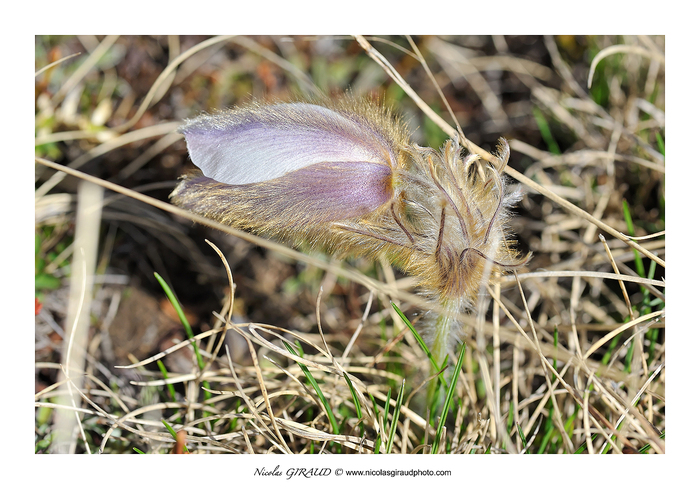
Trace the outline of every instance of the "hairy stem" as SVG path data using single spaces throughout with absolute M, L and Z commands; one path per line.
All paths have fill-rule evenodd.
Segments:
M 431 353 L 440 369 L 443 365 L 450 351 L 452 340 L 452 336 L 453 329 L 457 324 L 457 317 L 460 311 L 459 302 L 451 299 L 445 299 L 441 302 L 444 312 L 435 319 L 435 329 L 434 340 L 431 349 Z

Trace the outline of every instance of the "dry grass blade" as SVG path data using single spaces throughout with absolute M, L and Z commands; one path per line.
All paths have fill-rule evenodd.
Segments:
M 665 58 L 663 54 L 656 51 L 652 51 L 639 46 L 621 45 L 617 45 L 615 46 L 610 46 L 602 50 L 596 55 L 592 61 L 588 78 L 588 88 L 591 87 L 595 70 L 599 62 L 606 57 L 618 53 L 622 53 L 637 54 L 651 58 L 660 63 L 665 63 Z
M 584 219 L 600 228 L 602 230 L 617 238 L 632 248 L 640 252 L 663 267 L 665 267 L 665 261 L 630 239 L 620 232 L 589 214 L 567 200 L 562 198 L 548 189 L 509 167 L 506 167 L 506 173 L 515 179 L 540 193 L 576 216 Z
M 86 59 L 70 78 L 63 83 L 60 89 L 53 97 L 51 101 L 56 106 L 70 91 L 74 89 L 87 73 L 94 68 L 99 59 L 104 55 L 117 40 L 120 37 L 115 35 L 110 35 L 105 37 L 99 45 Z
M 163 71 L 151 87 L 145 98 L 132 118 L 127 122 L 113 129 L 118 133 L 124 132 L 134 126 L 141 118 L 144 114 L 155 97 L 161 86 L 181 63 L 196 53 L 202 50 L 230 39 L 235 36 L 226 35 L 228 36 L 217 36 L 200 43 L 174 59 Z
M 447 123 L 424 102 L 403 78 L 398 73 L 384 57 L 362 36 L 358 35 L 356 38 L 359 44 L 367 51 L 368 55 L 383 67 L 389 75 L 416 103 L 421 110 L 447 134 L 452 138 L 458 132 Z M 484 150 L 465 138 L 459 140 L 472 152 L 479 155 L 482 158 L 496 165 L 498 164 L 496 157 Z
M 654 319 L 662 317 L 665 315 L 665 311 L 658 311 L 638 318 L 622 325 L 604 336 L 591 346 L 583 357 L 584 360 L 589 357 L 603 345 L 622 332 L 639 324 L 641 324 Z
M 91 150 L 75 160 L 71 164 L 71 168 L 78 168 L 86 163 L 119 147 L 139 141 L 168 134 L 174 131 L 180 126 L 181 122 L 169 122 L 157 126 L 153 126 L 133 131 L 123 135 L 115 137 Z M 61 172 L 54 175 L 35 191 L 35 198 L 39 199 L 45 195 L 59 183 L 62 181 L 65 175 Z
M 78 56 L 82 53 L 73 53 L 73 54 L 65 56 L 62 58 L 58 60 L 47 65 L 35 72 L 35 77 L 55 66 L 56 66 L 63 62 L 76 56 Z

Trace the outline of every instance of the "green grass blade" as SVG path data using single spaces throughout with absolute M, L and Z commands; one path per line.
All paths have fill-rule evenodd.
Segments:
M 340 434 L 339 426 L 330 406 L 330 405 L 317 382 L 309 370 L 307 366 L 300 362 L 296 362 L 315 391 L 325 410 L 333 431 L 336 434 Z M 298 352 L 293 349 L 293 347 L 286 342 L 282 342 L 290 353 L 297 356 L 301 356 Z
M 442 370 L 438 365 L 435 359 L 430 350 L 420 335 L 411 323 L 403 313 L 394 302 L 390 302 L 392 306 L 404 323 L 410 330 L 431 363 L 433 367 L 435 372 L 439 372 Z M 438 379 L 441 383 L 441 384 L 445 385 L 445 381 L 442 375 L 438 375 Z
M 364 436 L 365 430 L 364 426 L 362 410 L 358 395 L 350 379 L 347 374 L 343 371 L 343 375 L 350 391 L 353 401 L 359 422 L 361 436 Z
M 177 434 L 168 422 L 163 419 L 162 422 L 171 435 L 175 440 L 177 444 Z M 188 452 L 187 445 L 183 446 L 185 452 Z
M 387 396 L 384 408 L 383 424 L 383 428 L 386 430 L 389 417 L 389 413 L 391 394 L 391 387 L 389 387 L 387 394 Z
M 544 454 L 550 441 L 554 433 L 554 429 L 552 425 L 550 425 L 546 430 L 540 444 L 540 448 L 538 450 L 537 454 Z
M 403 400 L 405 388 L 405 378 L 401 385 L 396 402 L 389 433 L 387 448 L 387 453 L 391 453 L 391 448 L 393 445 L 393 441 L 396 430 L 397 429 L 400 410 Z M 389 405 L 389 402 L 386 403 Z
M 375 418 L 380 426 L 381 430 L 381 419 L 379 413 L 379 408 L 375 399 L 372 394 L 368 392 L 368 394 L 372 403 L 373 410 Z M 375 444 L 374 453 L 379 454 L 381 450 L 381 437 L 380 433 L 377 433 L 377 440 L 375 440 Z
M 587 449 L 587 443 L 584 441 L 574 453 L 575 454 L 580 454 L 584 453 Z M 598 434 L 592 434 L 591 439 L 591 441 L 594 441 L 596 439 L 597 435 Z
M 561 150 L 552 134 L 548 123 L 544 115 L 537 107 L 533 107 L 533 113 L 534 117 L 543 139 L 547 146 L 550 153 L 557 155 L 561 155 Z
M 166 368 L 161 360 L 157 360 L 157 366 L 158 366 L 163 376 L 163 379 L 166 380 L 168 379 L 168 373 L 166 369 Z M 176 399 L 176 395 L 175 390 L 172 384 L 168 383 L 166 385 L 170 395 L 171 398 L 174 402 Z
M 170 302 L 173 306 L 177 314 L 179 319 L 183 326 L 189 339 L 193 339 L 194 335 L 188 320 L 186 318 L 182 308 L 171 289 L 165 281 L 159 274 L 154 272 L 155 277 L 163 289 Z M 196 342 L 192 342 L 199 368 L 204 369 L 204 363 L 198 348 Z
M 639 453 L 643 454 L 647 452 L 651 447 L 651 445 L 649 444 L 647 444 L 645 445 L 639 449 Z M 665 431 L 661 433 L 660 436 L 661 439 L 665 439 Z
M 514 412 L 515 408 L 514 403 L 512 400 L 509 403 L 508 415 L 507 420 L 507 429 L 509 433 L 512 428 L 514 423 Z
M 466 345 L 462 343 L 459 356 L 452 375 L 445 399 L 442 412 L 436 430 L 436 436 L 431 449 L 431 454 L 436 454 L 439 448 L 440 434 L 445 424 L 450 405 L 455 391 L 459 374 L 461 370 L 464 359 L 466 349 Z
M 631 237 L 635 235 L 633 222 L 630 210 L 627 202 L 624 198 L 622 202 L 623 208 L 623 213 L 625 221 L 627 226 L 628 233 Z M 637 273 L 641 278 L 646 276 L 641 256 L 637 250 L 633 250 L 635 259 L 635 264 Z
M 663 138 L 660 133 L 656 132 L 656 138 L 659 149 L 662 155 L 665 156 L 665 143 Z
M 162 422 L 174 439 L 177 439 L 177 434 L 168 422 L 164 420 L 162 420 Z
M 165 366 L 161 360 L 157 360 L 157 365 L 161 372 L 163 376 L 165 382 L 169 377 L 168 372 Z M 176 401 L 176 393 L 173 384 L 169 383 L 165 383 L 168 390 L 171 400 Z M 182 424 L 182 419 L 178 415 L 177 420 L 178 423 Z
M 185 329 L 188 339 L 192 340 L 194 337 L 191 326 L 186 318 L 182 308 L 171 289 L 165 281 L 159 274 L 154 272 L 155 277 L 163 289 L 170 302 L 175 309 L 179 319 Z M 196 341 L 191 341 L 200 371 L 204 369 L 205 364 L 200 352 Z M 209 381 L 203 381 L 203 385 L 208 389 L 204 391 L 205 400 L 211 397 Z
M 521 426 L 518 422 L 516 425 L 519 436 L 524 447 L 528 446 L 527 445 L 527 441 Z M 526 449 L 525 453 L 530 455 L 530 453 L 529 449 Z
M 429 358 L 432 364 L 437 371 L 438 366 L 429 349 L 425 343 L 422 338 L 417 332 L 410 321 L 398 307 L 393 301 L 389 303 L 400 317 L 404 323 L 411 331 L 415 337 L 421 348 L 424 352 Z

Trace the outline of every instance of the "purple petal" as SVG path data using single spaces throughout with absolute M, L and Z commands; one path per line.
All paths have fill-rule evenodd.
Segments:
M 239 109 L 201 117 L 187 122 L 181 129 L 185 136 L 192 161 L 203 171 L 204 175 L 220 182 L 235 185 L 239 185 L 270 180 L 314 164 L 359 161 L 396 167 L 396 159 L 390 142 L 378 130 L 365 120 L 352 118 L 347 114 L 342 114 L 320 106 L 304 103 L 292 103 Z
M 314 164 L 270 181 L 241 185 L 228 185 L 203 176 L 186 176 L 170 196 L 177 205 L 228 224 L 251 229 L 267 229 L 273 233 L 297 232 L 304 233 L 317 224 L 354 218 L 368 214 L 392 198 L 391 170 L 387 165 L 365 162 L 338 162 Z
M 306 214 L 298 219 L 309 222 L 324 222 L 347 219 L 368 214 L 392 198 L 391 169 L 386 165 L 367 162 L 337 162 L 314 164 L 265 183 L 269 188 L 269 200 L 274 207 L 290 207 Z

